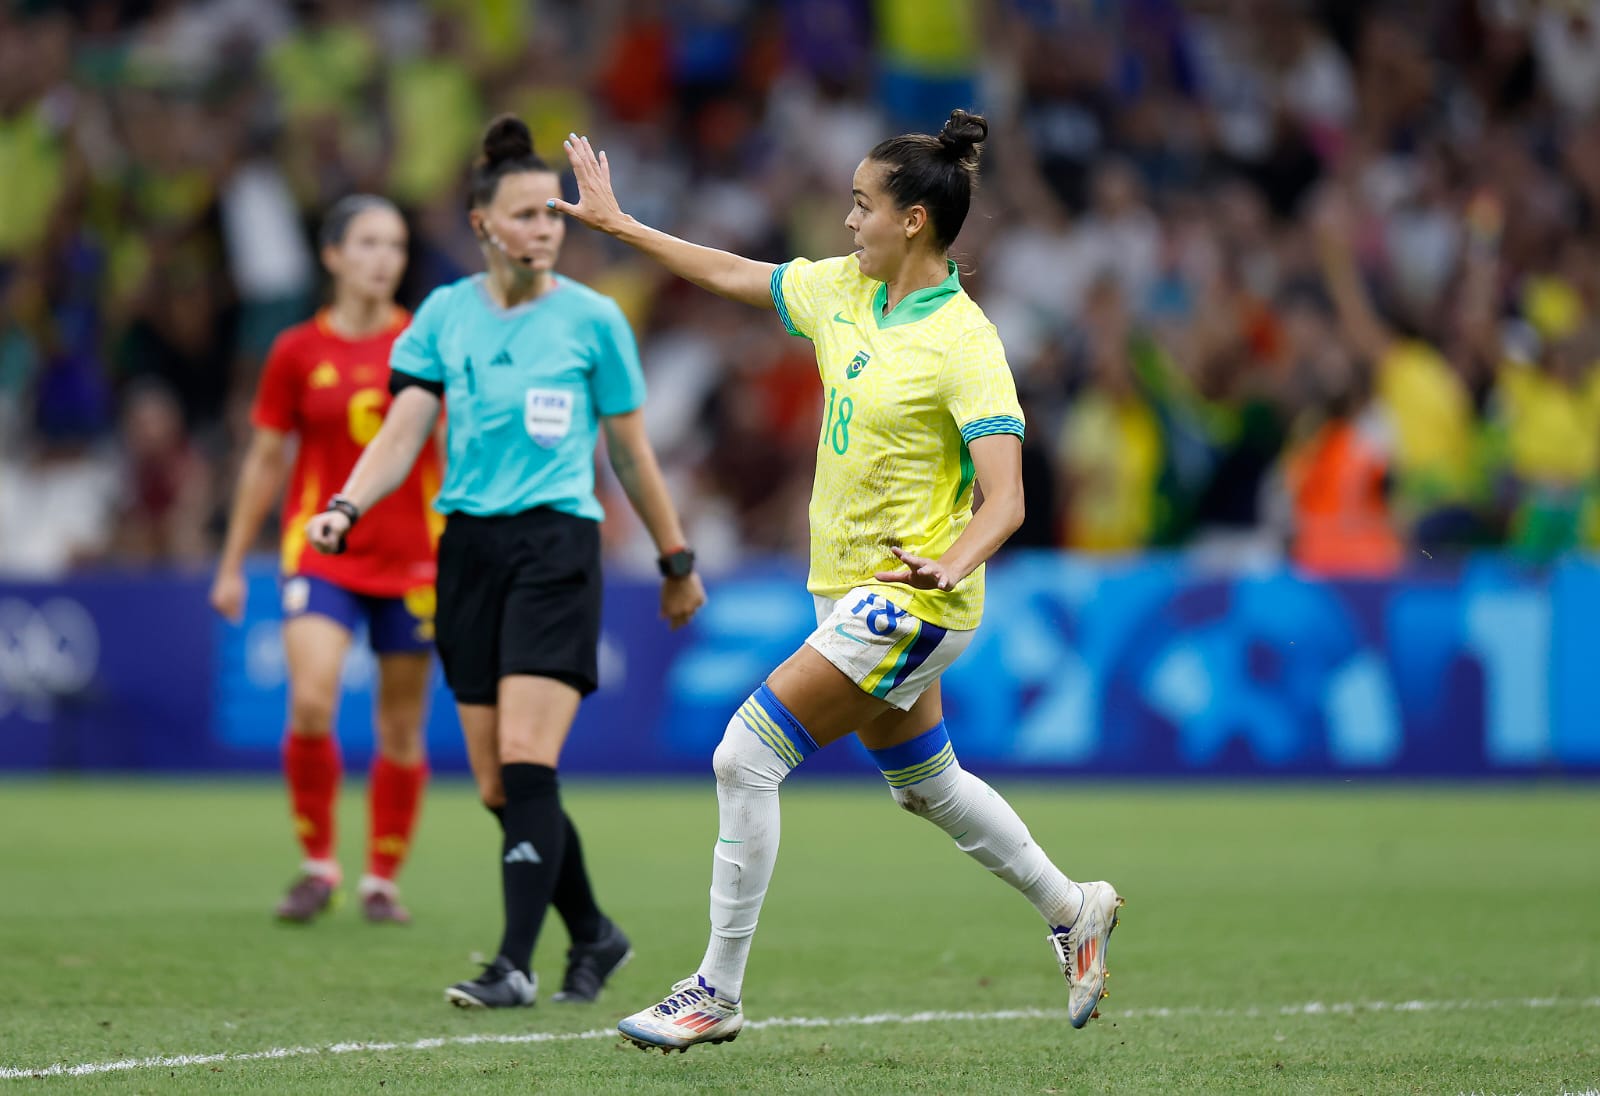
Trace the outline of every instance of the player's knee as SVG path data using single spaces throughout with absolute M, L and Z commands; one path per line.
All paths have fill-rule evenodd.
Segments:
M 721 741 L 713 754 L 713 770 L 720 787 L 776 788 L 788 774 L 789 768 L 779 760 L 774 752 L 757 738 L 736 715 L 729 724 Z
M 735 767 L 737 763 L 734 750 L 729 743 L 727 729 L 724 736 L 720 739 L 712 754 L 712 766 L 713 774 L 719 785 L 728 783 L 735 777 Z
M 379 743 L 379 754 L 383 759 L 392 764 L 409 768 L 422 764 L 426 757 L 420 737 L 398 738 L 381 737 Z
M 422 722 L 411 713 L 403 715 L 387 714 L 379 716 L 376 722 L 379 754 L 392 763 L 409 766 L 420 763 L 424 757 Z
M 290 724 L 295 733 L 310 735 L 323 735 L 331 732 L 335 706 L 332 697 L 322 695 L 319 691 L 293 691 L 290 702 Z
M 929 804 L 927 799 L 913 787 L 903 788 L 891 788 L 890 791 L 893 799 L 901 809 L 915 815 L 924 816 L 927 812 Z
M 719 785 L 730 786 L 741 783 L 746 760 L 737 741 L 738 735 L 745 733 L 743 726 L 736 720 L 730 723 L 713 754 L 712 761 L 713 772 Z
M 949 798 L 936 796 L 928 782 L 903 787 L 891 788 L 892 795 L 897 805 L 903 810 L 916 816 L 937 822 L 948 812 Z
M 729 721 L 722 739 L 713 755 L 713 768 L 720 786 L 737 786 L 775 789 L 790 771 L 818 748 L 816 743 L 770 689 L 763 684 Z
M 492 813 L 504 808 L 506 804 L 506 795 L 498 772 L 475 778 L 481 803 Z
M 889 786 L 894 800 L 903 810 L 939 824 L 950 812 L 956 789 L 964 778 L 942 719 L 936 726 L 908 741 L 894 746 L 869 750 Z
M 898 806 L 905 811 L 939 825 L 947 821 L 959 808 L 960 798 L 956 791 L 957 782 L 946 777 L 942 779 L 931 779 L 900 787 L 891 787 L 891 793 Z

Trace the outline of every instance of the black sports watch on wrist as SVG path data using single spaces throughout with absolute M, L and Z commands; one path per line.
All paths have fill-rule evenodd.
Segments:
M 694 571 L 695 556 L 694 552 L 686 547 L 662 555 L 658 559 L 658 567 L 663 578 L 683 578 L 688 576 Z
M 336 511 L 346 516 L 352 528 L 361 516 L 360 508 L 344 495 L 336 493 L 330 497 L 324 508 L 327 511 Z

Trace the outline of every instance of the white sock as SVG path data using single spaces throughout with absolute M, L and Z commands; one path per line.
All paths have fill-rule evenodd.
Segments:
M 946 769 L 914 784 L 891 789 L 897 802 L 903 808 L 934 823 L 955 840 L 957 847 L 1023 894 L 1053 929 L 1064 929 L 1074 923 L 1083 904 L 1083 889 L 1059 870 L 1033 840 L 1028 829 L 1010 805 L 985 782 L 961 768 L 953 759 Z
M 780 835 L 779 785 L 794 767 L 817 747 L 764 686 L 744 704 L 729 724 L 713 758 L 719 806 L 719 825 L 710 892 L 711 938 L 697 973 L 703 985 L 725 1000 L 738 1001 L 759 913 L 774 870 Z
M 302 860 L 301 867 L 302 873 L 315 876 L 336 887 L 342 884 L 342 869 L 336 860 L 308 859 Z
M 378 877 L 371 874 L 363 874 L 358 883 L 358 894 L 363 900 L 376 894 L 383 894 L 392 899 L 398 898 L 399 892 L 395 881 Z

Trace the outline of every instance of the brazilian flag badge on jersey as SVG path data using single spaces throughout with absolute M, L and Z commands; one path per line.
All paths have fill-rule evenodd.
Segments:
M 847 366 L 846 373 L 846 379 L 855 379 L 866 368 L 871 356 L 865 351 L 857 353 Z

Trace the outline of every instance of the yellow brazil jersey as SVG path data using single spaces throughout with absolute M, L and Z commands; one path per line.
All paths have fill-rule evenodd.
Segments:
M 1521 480 L 1552 486 L 1575 486 L 1585 484 L 1600 474 L 1600 368 L 1592 370 L 1585 380 L 1570 385 L 1531 364 L 1511 361 L 1499 370 L 1496 396 L 1505 429 L 1510 468 Z
M 1416 505 L 1430 507 L 1441 502 L 1459 502 L 1472 494 L 1475 473 L 1474 444 L 1474 414 L 1470 394 L 1457 372 L 1439 352 L 1426 343 L 1412 340 L 1397 340 L 1378 362 L 1377 398 L 1394 419 L 1397 436 L 1396 468 L 1402 494 Z
M 885 316 L 886 286 L 862 274 L 853 255 L 813 262 L 798 258 L 775 269 L 771 282 L 772 299 L 788 331 L 813 341 L 823 387 L 823 419 L 810 512 L 811 543 L 809 589 L 818 596 L 838 598 L 856 587 L 876 588 L 927 622 L 950 629 L 976 628 L 982 615 L 984 576 L 981 566 L 953 591 L 921 591 L 874 582 L 875 572 L 902 568 L 890 546 L 936 559 L 950 547 L 971 520 L 974 470 L 967 444 L 992 433 L 1023 434 L 1023 419 L 1013 380 L 995 328 L 961 287 L 953 262 L 943 284 L 910 294 Z

